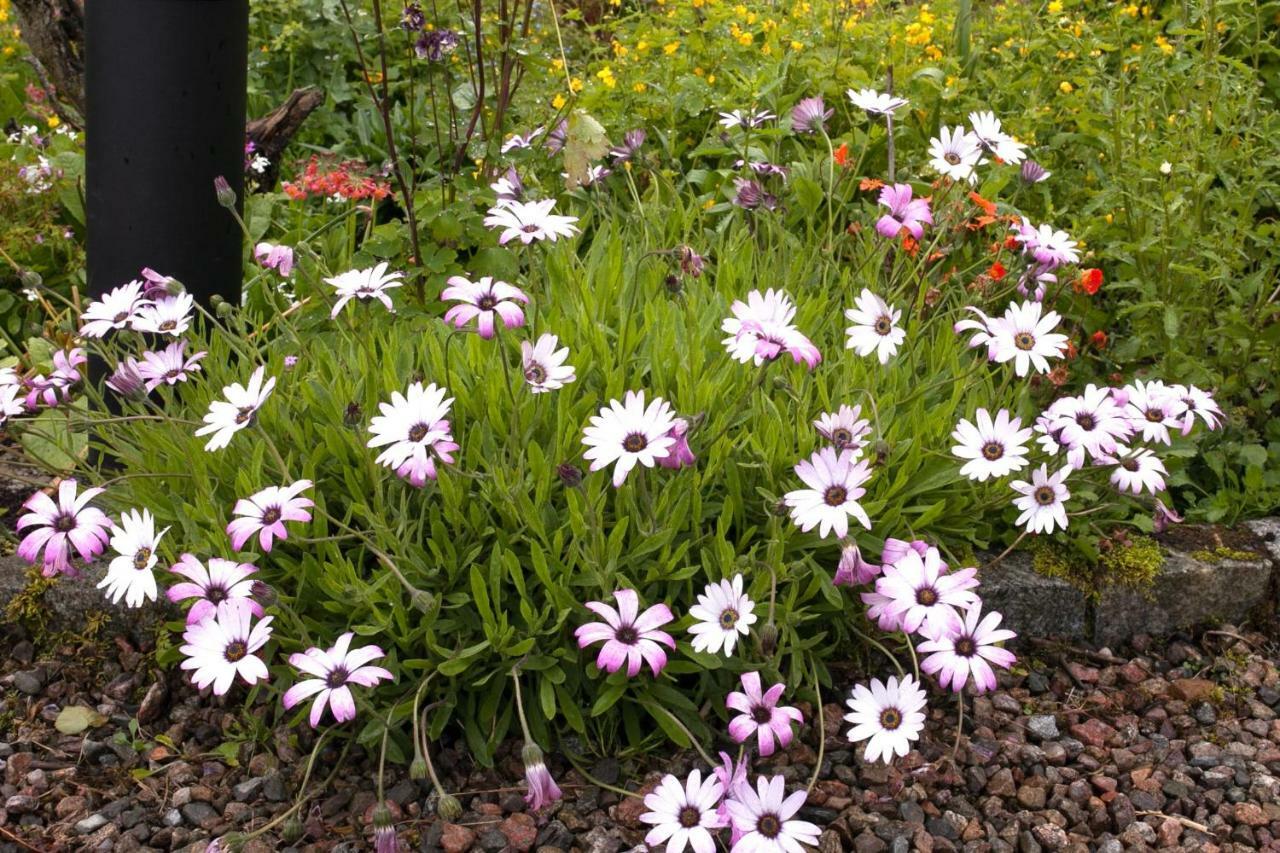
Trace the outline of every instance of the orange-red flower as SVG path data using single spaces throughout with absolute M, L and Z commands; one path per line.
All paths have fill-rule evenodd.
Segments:
M 1099 350 L 1105 349 L 1108 343 L 1108 337 L 1103 329 L 1094 332 L 1091 338 L 1092 344 Z
M 833 157 L 836 163 L 842 167 L 846 165 L 848 157 L 848 143 L 843 143 L 833 152 Z
M 992 280 L 999 281 L 1003 279 L 1007 273 L 1007 271 L 1003 264 L 997 261 L 988 269 L 988 274 Z
M 884 182 L 878 179 L 870 178 L 863 178 L 859 184 L 859 190 L 864 192 L 878 190 L 884 186 Z
M 1082 292 L 1092 295 L 1096 294 L 1100 288 L 1103 281 L 1103 275 L 1102 270 L 1095 268 L 1081 270 L 1081 274 L 1076 286 L 1077 292 Z

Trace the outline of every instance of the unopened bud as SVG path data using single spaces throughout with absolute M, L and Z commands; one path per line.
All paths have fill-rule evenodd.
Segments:
M 414 780 L 420 780 L 426 778 L 428 770 L 425 758 L 420 755 L 415 757 L 410 766 L 409 771 L 410 778 Z
M 770 511 L 775 517 L 784 518 L 788 516 L 790 511 L 788 506 L 784 500 L 779 500 L 772 505 Z
M 216 306 L 216 316 L 220 319 L 228 319 L 233 315 L 235 308 L 229 302 L 223 301 Z
M 777 649 L 778 639 L 778 631 L 775 624 L 771 622 L 766 624 L 759 632 L 759 640 L 761 652 L 766 656 L 772 656 Z
M 564 485 L 568 488 L 576 488 L 581 484 L 583 477 L 581 469 L 570 463 L 563 463 L 557 467 L 557 474 Z
M 347 406 L 344 412 L 344 424 L 347 426 L 354 426 L 359 424 L 362 419 L 362 408 L 357 402 L 350 402 Z
M 179 280 L 170 277 L 166 280 L 165 289 L 170 296 L 178 296 L 185 292 L 186 288 Z
M 442 819 L 449 822 L 455 821 L 461 817 L 463 813 L 463 808 L 460 802 L 453 795 L 445 793 L 441 795 L 436 806 L 437 815 Z
M 37 271 L 26 269 L 20 273 L 20 281 L 25 288 L 31 289 L 35 289 L 39 287 L 43 284 L 43 278 Z
M 281 831 L 282 840 L 288 843 L 293 843 L 302 837 L 303 831 L 303 825 L 297 816 L 292 816 L 284 822 Z
M 236 204 L 236 194 L 225 177 L 220 175 L 215 178 L 213 183 L 216 197 L 218 204 L 228 209 L 233 208 Z
M 677 295 L 681 293 L 683 286 L 680 277 L 674 274 L 668 274 L 664 280 L 664 286 L 668 293 L 672 295 Z
M 411 598 L 411 603 L 413 607 L 423 613 L 430 613 L 434 607 L 435 599 L 431 593 L 421 590 L 415 590 Z
M 879 440 L 874 444 L 875 464 L 879 466 L 885 464 L 891 452 L 891 446 L 887 441 Z
M 254 581 L 251 587 L 252 595 L 254 599 L 264 606 L 270 607 L 277 603 L 277 597 L 272 587 L 261 581 Z

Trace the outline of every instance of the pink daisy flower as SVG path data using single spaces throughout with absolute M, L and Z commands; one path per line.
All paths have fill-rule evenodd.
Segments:
M 89 501 L 103 492 L 102 488 L 90 488 L 78 493 L 76 479 L 65 479 L 59 484 L 57 502 L 41 491 L 33 493 L 22 506 L 28 511 L 18 519 L 16 530 L 31 528 L 17 548 L 18 557 L 34 564 L 43 552 L 43 576 L 52 577 L 61 573 L 75 578 L 79 573 L 71 564 L 72 548 L 87 562 L 91 562 L 105 551 L 110 538 L 111 521 L 100 509 L 88 506 Z
M 183 339 L 171 343 L 162 350 L 143 352 L 142 362 L 137 365 L 137 371 L 144 381 L 148 393 L 162 384 L 173 385 L 187 381 L 190 374 L 202 370 L 198 362 L 208 354 L 202 351 L 187 357 L 185 353 L 187 343 Z
M 967 608 L 963 617 L 954 611 L 948 616 L 940 620 L 935 635 L 916 647 L 920 653 L 927 656 L 920 663 L 921 671 L 938 677 L 940 685 L 960 693 L 971 675 L 976 692 L 983 693 L 996 689 L 997 683 L 991 664 L 1007 669 L 1016 661 L 1016 655 L 994 644 L 1015 638 L 1015 631 L 998 628 L 1002 618 L 1000 613 L 992 611 L 983 616 L 979 602 Z
M 675 649 L 675 641 L 669 634 L 658 629 L 675 618 L 666 604 L 658 603 L 639 613 L 637 592 L 629 589 L 620 589 L 613 593 L 618 609 L 599 601 L 588 601 L 584 605 L 606 621 L 581 625 L 575 632 L 580 648 L 599 642 L 604 642 L 596 661 L 597 667 L 610 673 L 616 672 L 626 663 L 628 677 L 635 677 L 647 662 L 655 678 L 667 664 L 667 656 L 660 644 Z
M 908 183 L 883 186 L 879 196 L 878 203 L 888 208 L 889 212 L 881 216 L 875 224 L 876 231 L 888 239 L 896 239 L 904 230 L 916 240 L 920 240 L 923 235 L 924 225 L 933 225 L 933 219 L 928 199 L 922 198 L 913 198 L 913 189 Z
M 248 577 L 258 570 L 254 565 L 221 558 L 210 558 L 207 567 L 191 554 L 185 552 L 169 570 L 188 579 L 169 588 L 166 594 L 172 603 L 194 598 L 186 619 L 189 626 L 213 614 L 223 602 L 234 599 L 244 599 L 252 612 L 260 617 L 264 612 L 262 606 L 252 599 L 254 582 Z
M 252 618 L 257 614 L 248 599 L 229 599 L 221 603 L 203 620 L 188 624 L 183 636 L 184 644 L 179 650 L 188 657 L 179 664 L 183 670 L 193 670 L 192 681 L 200 690 L 212 685 L 214 695 L 226 695 L 238 675 L 249 685 L 269 679 L 269 672 L 263 660 L 255 654 L 269 641 L 272 632 L 270 626 L 273 617 L 264 617 L 255 625 Z
M 442 291 L 441 299 L 463 303 L 450 307 L 443 319 L 460 329 L 475 319 L 478 332 L 483 339 L 492 339 L 496 330 L 495 316 L 508 329 L 518 328 L 525 324 L 524 312 L 517 302 L 527 304 L 529 300 L 524 292 L 508 283 L 485 276 L 473 282 L 462 276 L 453 276 L 448 279 L 449 286 Z
M 309 498 L 300 497 L 299 493 L 314 486 L 312 481 L 303 479 L 285 487 L 268 487 L 246 499 L 238 500 L 233 511 L 235 517 L 225 530 L 230 537 L 233 548 L 240 550 L 255 533 L 259 534 L 259 544 L 264 552 L 271 552 L 273 538 L 288 539 L 284 521 L 310 522 L 312 516 L 306 509 L 315 505 Z
M 288 661 L 294 668 L 313 677 L 297 682 L 284 695 L 281 702 L 286 709 L 290 709 L 307 698 L 315 696 L 310 712 L 309 723 L 314 728 L 318 727 L 326 706 L 330 708 L 336 722 L 348 722 L 356 717 L 356 704 L 349 685 L 373 688 L 382 680 L 394 680 L 393 675 L 385 668 L 369 665 L 373 660 L 386 656 L 382 649 L 372 645 L 350 650 L 353 633 L 348 632 L 341 635 L 331 649 L 309 648 L 306 652 L 291 654 Z
M 978 586 L 975 567 L 945 574 L 945 568 L 936 549 L 931 547 L 923 558 L 913 550 L 891 565 L 886 567 L 882 576 L 876 583 L 876 591 L 892 600 L 886 612 L 900 618 L 902 630 L 909 633 L 932 628 L 927 623 L 945 620 L 951 612 L 951 607 L 966 607 L 977 603 L 977 596 L 971 591 Z
M 754 734 L 758 739 L 760 756 L 771 756 L 777 747 L 786 748 L 793 738 L 792 723 L 803 724 L 803 715 L 797 708 L 777 705 L 785 689 L 785 683 L 778 683 L 763 692 L 759 672 L 745 672 L 740 677 L 743 691 L 730 692 L 726 699 L 726 707 L 741 712 L 730 721 L 728 729 L 730 736 L 738 743 L 744 743 Z

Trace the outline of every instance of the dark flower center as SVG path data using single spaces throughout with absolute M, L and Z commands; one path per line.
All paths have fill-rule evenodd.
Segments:
M 881 316 L 876 321 L 874 325 L 874 329 L 876 333 L 882 336 L 888 335 L 892 330 L 892 323 L 889 317 L 885 316 Z
M 1004 449 L 1002 444 L 993 441 L 984 444 L 981 451 L 984 458 L 989 461 L 995 461 L 1001 458 L 1004 454 Z
M 145 547 L 138 549 L 135 553 L 132 561 L 134 568 L 140 571 L 146 569 L 152 555 L 152 549 Z
M 777 837 L 781 833 L 782 824 L 779 818 L 773 814 L 763 814 L 758 818 L 757 825 L 757 831 L 766 838 L 772 839 Z
M 830 486 L 823 494 L 824 502 L 828 505 L 834 507 L 842 506 L 846 502 L 848 495 L 847 489 L 842 486 Z
M 345 668 L 339 666 L 330 671 L 325 679 L 326 686 L 331 689 L 335 689 L 346 684 L 349 674 Z
M 889 707 L 882 710 L 879 717 L 880 727 L 887 731 L 892 731 L 897 729 L 903 721 L 901 713 L 897 708 Z
M 624 645 L 636 645 L 640 638 L 638 631 L 633 626 L 625 625 L 618 628 L 615 633 L 615 640 Z
M 114 316 L 113 321 L 114 324 L 119 324 L 123 322 L 128 319 L 130 312 L 128 311 L 121 311 Z
M 925 586 L 916 591 L 916 598 L 917 604 L 927 607 L 931 607 L 938 603 L 939 599 L 939 594 L 933 587 Z
M 629 434 L 625 437 L 622 443 L 623 448 L 626 452 L 633 453 L 638 453 L 642 451 L 647 447 L 648 443 L 647 437 L 643 434 L 638 432 Z
M 216 605 L 228 598 L 227 592 L 223 587 L 216 585 L 211 585 L 205 589 L 205 599 Z
M 1014 343 L 1017 348 L 1024 351 L 1029 351 L 1033 349 L 1035 345 L 1035 339 L 1033 335 L 1027 332 L 1020 332 L 1014 338 Z
M 952 165 L 957 165 L 961 163 L 961 159 L 959 155 L 954 152 L 947 152 L 944 156 L 945 161 Z
M 976 644 L 972 637 L 966 636 L 961 636 L 954 641 L 954 649 L 956 654 L 965 657 L 971 657 L 975 654 L 977 649 Z
M 525 377 L 531 383 L 540 385 L 546 381 L 548 375 L 546 369 L 541 365 L 535 362 L 531 362 L 525 369 Z
M 67 533 L 75 529 L 77 525 L 76 519 L 74 515 L 66 514 L 60 514 L 54 520 L 52 525 L 55 530 L 62 533 Z
M 680 810 L 678 817 L 680 825 L 685 828 L 691 828 L 699 826 L 701 821 L 701 813 L 698 808 L 687 805 Z
M 770 722 L 772 718 L 772 710 L 764 705 L 757 705 L 752 710 L 752 720 L 759 725 L 764 725 Z
M 180 366 L 169 370 L 164 374 L 165 378 L 171 380 L 177 379 L 179 377 L 183 374 L 183 370 Z
M 1146 420 L 1155 423 L 1161 423 L 1164 419 L 1164 414 L 1161 410 L 1155 409 L 1148 409 L 1145 413 Z
M 235 424 L 246 424 L 252 419 L 256 409 L 250 406 L 248 407 L 243 407 L 239 409 L 235 418 Z
M 408 432 L 408 437 L 411 442 L 420 442 L 429 431 L 429 426 L 424 423 L 418 423 L 411 427 Z
M 1033 491 L 1033 497 L 1037 504 L 1044 506 L 1051 505 L 1056 502 L 1056 494 L 1054 490 L 1047 486 L 1041 486 Z
M 158 329 L 162 331 L 170 331 L 176 328 L 176 321 L 172 320 L 166 320 L 159 324 Z
M 492 310 L 496 305 L 498 301 L 493 295 L 488 293 L 480 297 L 477 303 L 477 307 L 484 311 Z
M 538 232 L 539 229 L 537 225 L 531 224 L 525 224 L 520 230 L 525 233 L 530 233 L 530 234 Z
M 247 646 L 244 642 L 236 640 L 229 643 L 226 647 L 224 654 L 225 659 L 229 662 L 235 663 L 245 658 L 248 653 Z
M 732 609 L 727 609 L 722 611 L 719 617 L 719 624 L 723 630 L 730 630 L 734 629 L 739 619 L 739 615 L 737 611 Z
M 843 427 L 839 427 L 831 431 L 831 437 L 834 443 L 841 446 L 846 445 L 852 442 L 853 438 L 852 432 L 848 429 Z
M 1096 420 L 1091 414 L 1083 413 L 1076 416 L 1076 423 L 1084 430 L 1092 430 L 1096 428 L 1097 424 Z
M 262 513 L 261 520 L 264 525 L 270 525 L 276 523 L 283 516 L 280 508 L 276 506 L 270 506 Z
M 1137 472 L 1140 468 L 1139 462 L 1135 459 L 1131 458 L 1126 458 L 1120 464 L 1124 469 L 1130 472 Z

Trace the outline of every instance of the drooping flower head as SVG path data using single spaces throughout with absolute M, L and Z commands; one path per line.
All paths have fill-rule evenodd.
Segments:
M 524 312 L 518 303 L 527 304 L 529 300 L 524 292 L 510 284 L 485 275 L 474 282 L 463 276 L 451 276 L 440 297 L 445 300 L 454 300 L 462 303 L 449 308 L 444 317 L 445 321 L 460 329 L 475 319 L 480 337 L 491 340 L 496 330 L 496 319 L 507 329 L 519 328 L 525 324 Z
M 591 417 L 589 426 L 584 429 L 582 442 L 588 448 L 583 457 L 591 461 L 590 470 L 596 471 L 614 464 L 613 486 L 621 487 L 630 471 L 638 464 L 651 468 L 661 459 L 668 455 L 676 440 L 671 434 L 675 419 L 669 403 L 657 396 L 646 406 L 644 391 L 627 391 L 623 402 L 613 400 L 596 415 Z
M 907 99 L 897 97 L 887 93 L 882 93 L 869 88 L 858 90 L 849 89 L 846 93 L 853 105 L 863 110 L 869 115 L 883 116 L 887 117 L 891 116 L 899 109 L 908 104 Z
M 877 203 L 888 208 L 888 212 L 880 217 L 875 224 L 876 232 L 889 239 L 897 239 L 904 230 L 915 240 L 920 240 L 923 236 L 925 225 L 933 225 L 933 219 L 929 201 L 925 198 L 913 198 L 913 190 L 909 184 L 901 183 L 882 187 Z
M 334 287 L 338 298 L 331 312 L 331 318 L 336 318 L 344 306 L 353 299 L 363 302 L 376 299 L 389 311 L 394 313 L 395 309 L 388 291 L 402 285 L 403 272 L 387 272 L 388 263 L 382 262 L 371 268 L 349 271 L 323 280 Z
M 233 510 L 235 517 L 228 525 L 225 532 L 230 536 L 232 547 L 239 551 L 254 534 L 258 534 L 260 547 L 267 553 L 271 551 L 274 538 L 287 539 L 287 531 L 284 523 L 288 521 L 309 522 L 312 516 L 306 509 L 314 506 L 314 502 L 308 498 L 300 496 L 301 492 L 314 486 L 312 481 L 303 479 L 284 487 L 268 487 L 245 499 L 238 500 Z
M 499 244 L 504 245 L 515 238 L 526 245 L 539 240 L 554 242 L 560 237 L 570 237 L 578 232 L 577 217 L 553 214 L 555 199 L 545 199 L 538 201 L 522 202 L 516 201 L 506 202 L 489 210 L 483 224 L 492 229 L 501 229 Z
M 290 655 L 289 662 L 294 668 L 311 677 L 299 681 L 286 691 L 282 699 L 283 706 L 287 711 L 307 698 L 315 696 L 308 719 L 313 728 L 318 727 L 327 705 L 331 710 L 335 721 L 339 723 L 350 721 L 356 717 L 356 707 L 350 684 L 372 689 L 379 681 L 395 679 L 391 673 L 383 667 L 369 665 L 375 660 L 385 655 L 382 649 L 373 645 L 353 649 L 349 647 L 355 634 L 348 632 L 341 635 L 333 647 L 327 650 L 315 647 Z
M 524 798 L 531 811 L 536 812 L 553 802 L 560 800 L 563 795 L 546 765 L 542 751 L 536 744 L 530 742 L 525 744 L 522 753 L 527 787 L 527 791 Z
M 621 589 L 614 592 L 617 609 L 600 601 L 589 601 L 584 605 L 606 621 L 583 624 L 574 632 L 581 649 L 599 641 L 603 643 L 596 660 L 597 667 L 612 674 L 626 664 L 628 677 L 635 677 L 646 662 L 656 678 L 667 664 L 667 656 L 661 645 L 675 649 L 675 639 L 659 628 L 675 619 L 666 604 L 658 603 L 640 613 L 638 595 L 634 590 Z
M 813 423 L 818 433 L 838 450 L 851 450 L 859 455 L 865 444 L 865 437 L 871 430 L 869 421 L 861 416 L 861 406 L 851 406 L 843 403 L 836 412 L 823 413 Z
M 867 562 L 862 556 L 860 550 L 856 543 L 850 540 L 843 546 L 835 575 L 832 582 L 837 586 L 854 586 L 871 582 L 880 575 L 883 567 Z
M 1030 159 L 1027 159 L 1022 162 L 1020 170 L 1020 178 L 1025 183 L 1031 185 L 1041 182 L 1049 178 L 1053 174 L 1035 161 Z
M 1174 510 L 1166 505 L 1161 499 L 1157 498 L 1154 503 L 1152 523 L 1154 532 L 1158 534 L 1163 533 L 1167 530 L 1170 524 L 1183 523 L 1183 517 Z
M 636 157 L 645 141 L 647 135 L 645 129 L 634 129 L 624 133 L 622 144 L 611 148 L 609 154 L 613 158 L 615 166 L 630 161 Z
M 821 95 L 802 99 L 793 109 L 791 115 L 791 122 L 792 130 L 797 133 L 815 133 L 822 130 L 826 121 L 832 117 L 834 110 L 825 108 L 825 104 Z
M 771 778 L 758 777 L 755 789 L 744 785 L 737 798 L 728 801 L 727 805 L 734 828 L 742 834 L 730 853 L 798 853 L 804 849 L 801 845 L 817 846 L 820 833 L 819 828 L 812 823 L 794 818 L 807 799 L 807 792 L 803 789 L 786 796 L 784 776 L 778 775 Z
M 885 567 L 882 575 L 876 582 L 876 591 L 893 601 L 887 608 L 887 614 L 898 619 L 902 630 L 909 633 L 919 631 L 928 632 L 951 613 L 951 607 L 969 607 L 979 600 L 972 590 L 979 585 L 974 567 L 948 573 L 936 548 L 929 548 L 924 556 L 912 550 L 893 563 Z
M 789 353 L 797 363 L 802 363 L 811 369 L 821 361 L 821 355 L 816 346 L 792 324 L 796 311 L 795 306 L 784 291 L 769 289 L 762 293 L 758 290 L 749 292 L 746 302 L 736 301 L 731 306 L 732 316 L 722 321 L 721 330 L 730 336 L 721 341 L 732 357 L 742 363 L 753 362 L 757 367 L 775 359 L 783 353 Z
M 924 728 L 927 697 L 920 685 L 910 674 L 902 678 L 890 677 L 885 684 L 873 678 L 869 686 L 856 684 L 847 703 L 852 711 L 844 716 L 852 726 L 846 737 L 852 742 L 867 741 L 863 757 L 868 762 L 879 760 L 888 763 L 896 756 L 905 756 Z
M 127 356 L 120 361 L 111 376 L 107 379 L 106 384 L 111 390 L 125 397 L 140 398 L 145 397 L 148 392 L 146 381 L 141 372 L 142 363 L 131 356 Z
M 432 383 L 424 387 L 421 382 L 414 382 L 407 388 L 407 394 L 393 392 L 390 403 L 379 403 L 381 415 L 371 418 L 369 431 L 373 436 L 367 443 L 367 447 L 384 447 L 376 463 L 394 469 L 397 475 L 408 480 L 414 487 L 423 488 L 428 479 L 434 480 L 438 477 L 437 462 L 453 463 L 452 452 L 460 447 L 453 441 L 450 422 L 447 417 L 454 398 L 445 398 L 446 390 Z
M 256 653 L 269 641 L 272 632 L 270 624 L 274 617 L 266 616 L 254 624 L 254 615 L 261 615 L 246 598 L 223 600 L 208 617 L 194 623 L 189 622 L 183 636 L 184 643 L 179 650 L 186 656 L 179 668 L 192 671 L 192 682 L 200 689 L 211 686 L 217 696 L 226 695 L 238 675 L 248 686 L 269 678 L 269 673 L 265 663 Z
M 1010 417 L 1007 409 L 1000 409 L 993 420 L 987 409 L 979 408 L 975 416 L 976 425 L 962 418 L 951 436 L 957 443 L 951 450 L 955 456 L 967 460 L 960 470 L 961 475 L 978 482 L 1005 476 L 1027 465 L 1027 443 L 1032 435 L 1032 428 L 1021 428 L 1020 418 Z
M 258 570 L 254 565 L 221 558 L 210 558 L 207 566 L 192 554 L 184 553 L 169 570 L 188 579 L 170 587 L 167 591 L 167 598 L 175 603 L 193 598 L 187 616 L 188 625 L 194 624 L 212 615 L 223 602 L 234 599 L 245 599 L 250 610 L 256 615 L 262 615 L 264 611 L 261 605 L 253 599 L 254 581 L 249 577 Z
M 665 468 L 676 470 L 693 465 L 697 460 L 689 446 L 687 436 L 690 425 L 688 419 L 676 417 L 673 421 L 672 426 L 667 435 L 675 440 L 666 455 L 658 459 L 658 464 Z
M 643 798 L 648 811 L 640 816 L 640 821 L 654 826 L 645 836 L 645 843 L 653 847 L 665 844 L 666 853 L 682 853 L 688 846 L 696 853 L 710 853 L 716 849 L 712 831 L 727 825 L 718 808 L 724 793 L 723 786 L 714 775 L 709 775 L 704 781 L 699 770 L 693 769 L 684 784 L 674 775 L 666 774 L 653 792 Z
M 760 756 L 771 756 L 777 747 L 786 748 L 793 738 L 792 724 L 803 724 L 803 714 L 796 708 L 777 704 L 787 686 L 780 682 L 763 692 L 759 672 L 744 672 L 740 677 L 743 690 L 728 693 L 725 706 L 740 713 L 729 722 L 728 732 L 735 742 L 743 743 L 753 736 L 757 736 Z
M 864 287 L 855 301 L 856 307 L 845 310 L 845 316 L 854 324 L 846 329 L 847 339 L 846 348 L 853 349 L 861 356 L 868 356 L 874 352 L 881 365 L 886 364 L 906 338 L 905 330 L 898 324 L 902 312 L 890 306 L 883 299 Z
M 993 611 L 983 616 L 980 604 L 975 604 L 965 609 L 963 617 L 955 611 L 937 624 L 934 634 L 916 648 L 919 653 L 926 656 L 920 663 L 921 671 L 936 676 L 941 686 L 960 693 L 971 676 L 976 691 L 981 694 L 996 689 L 997 683 L 991 664 L 1007 669 L 1016 661 L 1014 654 L 994 644 L 1015 638 L 1016 634 L 1012 630 L 998 628 L 1002 619 L 1001 613 Z
M 506 173 L 498 178 L 490 187 L 496 194 L 496 205 L 501 206 L 505 203 L 522 201 L 524 196 L 524 185 L 518 173 L 514 167 L 509 167 Z
M 499 152 L 505 154 L 515 150 L 521 150 L 531 148 L 534 142 L 539 136 L 545 132 L 545 127 L 539 126 L 524 134 L 516 133 L 504 141 Z
M 110 545 L 117 555 L 110 563 L 105 577 L 97 584 L 98 588 L 105 588 L 107 598 L 117 604 L 123 599 L 129 608 L 140 607 L 144 602 L 157 600 L 158 588 L 153 570 L 157 561 L 156 548 L 168 528 L 155 533 L 155 520 L 149 510 L 126 510 L 120 517 L 120 524 L 112 527 Z
M 697 651 L 718 654 L 723 646 L 725 657 L 731 657 L 738 638 L 749 635 L 750 627 L 758 621 L 754 611 L 755 604 L 743 590 L 744 581 L 742 574 L 736 574 L 731 581 L 727 579 L 706 585 L 703 594 L 697 596 L 698 603 L 689 610 L 690 616 L 697 620 L 688 630 L 694 636 L 692 647 Z
M 557 336 L 550 334 L 542 334 L 534 345 L 526 341 L 521 341 L 521 347 L 523 374 L 533 394 L 544 393 L 559 389 L 575 380 L 575 367 L 565 364 L 570 350 L 566 347 L 557 349 L 559 342 Z
M 287 278 L 291 275 L 295 261 L 293 248 L 289 246 L 272 244 L 267 242 L 258 242 L 254 249 L 254 258 L 263 268 L 274 269 L 282 277 Z
M 235 434 L 255 422 L 257 412 L 275 388 L 276 379 L 272 377 L 264 380 L 265 368 L 260 365 L 252 374 L 247 386 L 234 383 L 223 388 L 224 400 L 216 400 L 210 404 L 209 410 L 203 419 L 205 425 L 195 431 L 196 436 L 212 434 L 205 446 L 206 451 L 220 450 L 228 445 Z
M 871 477 L 870 467 L 866 460 L 859 461 L 854 451 L 823 448 L 795 466 L 795 472 L 808 488 L 790 491 L 785 496 L 785 504 L 790 507 L 793 521 L 805 532 L 819 526 L 819 536 L 824 538 L 834 531 L 836 537 L 845 538 L 848 533 L 848 516 L 854 517 L 867 529 L 871 528 L 870 518 L 857 500 L 866 493 L 863 484 Z
M 20 531 L 30 528 L 17 548 L 17 555 L 32 564 L 43 556 L 42 576 L 52 577 L 62 573 L 74 578 L 79 574 L 71 562 L 73 550 L 88 564 L 104 552 L 108 542 L 111 522 L 102 511 L 89 505 L 90 501 L 105 490 L 96 487 L 79 491 L 76 479 L 65 479 L 59 484 L 57 502 L 42 491 L 35 492 L 22 505 L 27 512 L 18 519 L 16 529 Z
M 1048 472 L 1047 465 L 1042 464 L 1038 469 L 1033 470 L 1031 482 L 1015 481 L 1009 485 L 1021 496 L 1014 499 L 1014 506 L 1022 511 L 1015 523 L 1032 533 L 1051 533 L 1056 529 L 1066 529 L 1068 521 L 1064 504 L 1071 494 L 1064 481 L 1071 469 L 1069 465 L 1052 474 Z

